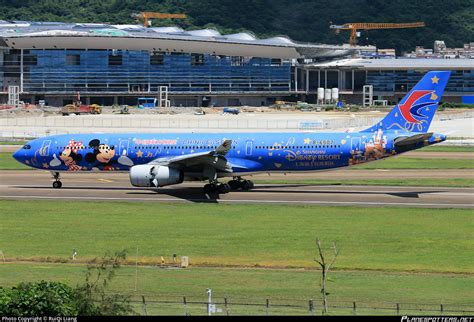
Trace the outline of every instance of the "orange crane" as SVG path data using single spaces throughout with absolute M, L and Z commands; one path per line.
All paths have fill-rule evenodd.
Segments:
M 143 19 L 145 28 L 146 27 L 150 27 L 151 23 L 150 19 L 156 18 L 157 19 L 184 19 L 188 17 L 184 14 L 172 14 L 168 13 L 148 12 L 141 12 L 137 14 L 132 14 L 132 17 L 136 19 Z
M 361 34 L 359 34 L 358 30 L 363 30 L 365 31 L 379 29 L 387 29 L 410 28 L 416 28 L 425 26 L 425 22 L 415 22 L 411 23 L 348 23 L 341 25 L 330 25 L 330 29 L 334 29 L 337 34 L 342 30 L 351 30 L 350 40 L 349 42 L 351 46 L 355 46 L 357 42 L 357 37 Z

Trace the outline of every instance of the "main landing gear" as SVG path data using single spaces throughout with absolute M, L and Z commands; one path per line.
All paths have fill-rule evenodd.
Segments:
M 240 177 L 237 177 L 227 183 L 220 183 L 216 181 L 212 181 L 204 186 L 204 193 L 217 193 L 224 194 L 234 190 L 242 189 L 243 190 L 249 190 L 254 187 L 254 183 L 250 180 L 244 180 Z
M 58 189 L 62 187 L 62 182 L 60 180 L 60 173 L 58 172 L 53 172 L 55 173 L 52 173 L 54 181 L 55 180 L 52 185 L 54 189 L 55 188 Z

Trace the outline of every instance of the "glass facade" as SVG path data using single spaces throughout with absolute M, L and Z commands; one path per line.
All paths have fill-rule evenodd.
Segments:
M 422 77 L 426 72 L 426 70 L 421 71 L 411 70 L 387 70 L 375 71 L 369 70 L 367 73 L 367 77 L 366 84 L 374 86 L 374 91 L 387 92 L 406 92 L 412 88 Z M 474 70 L 453 70 L 445 91 L 447 92 L 460 93 L 465 93 L 474 92 Z
M 79 91 L 83 93 L 121 93 L 157 92 L 159 86 L 167 86 L 170 93 L 268 92 L 289 92 L 291 84 L 291 63 L 268 58 L 255 58 L 219 56 L 207 54 L 169 53 L 142 51 L 101 50 L 23 50 L 23 91 L 33 93 L 69 93 Z M 12 77 L 19 76 L 21 59 L 18 51 L 12 50 L 6 57 L 5 61 L 10 61 L 7 72 Z

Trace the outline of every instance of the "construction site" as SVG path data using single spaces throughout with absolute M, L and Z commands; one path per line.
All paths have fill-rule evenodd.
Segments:
M 5 108 L 31 105 L 40 106 L 63 107 L 69 104 L 109 106 L 184 107 L 269 106 L 282 101 L 318 104 L 394 105 L 427 70 L 452 70 L 452 75 L 443 98 L 444 101 L 460 103 L 474 91 L 474 59 L 423 59 L 411 58 L 385 59 L 375 46 L 358 46 L 356 41 L 361 32 L 374 29 L 421 28 L 425 23 L 375 24 L 355 24 L 331 25 L 329 29 L 337 32 L 350 31 L 349 44 L 334 45 L 299 43 L 284 36 L 260 39 L 251 33 L 221 34 L 215 29 L 185 30 L 178 27 L 149 27 L 152 18 L 169 17 L 164 14 L 142 12 L 138 17 L 144 20 L 144 25 L 111 25 L 99 23 L 64 23 L 17 21 L 0 21 L 0 103 Z M 178 20 L 182 15 L 170 15 Z

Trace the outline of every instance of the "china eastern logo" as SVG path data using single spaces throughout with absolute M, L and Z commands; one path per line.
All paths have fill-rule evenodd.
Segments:
M 421 123 L 419 119 L 427 118 L 427 116 L 420 113 L 420 109 L 427 106 L 432 105 L 437 103 L 432 101 L 419 103 L 419 101 L 429 95 L 431 100 L 436 100 L 437 97 L 433 90 L 416 90 L 411 93 L 403 104 L 399 104 L 399 107 L 401 114 L 405 120 L 411 123 Z

